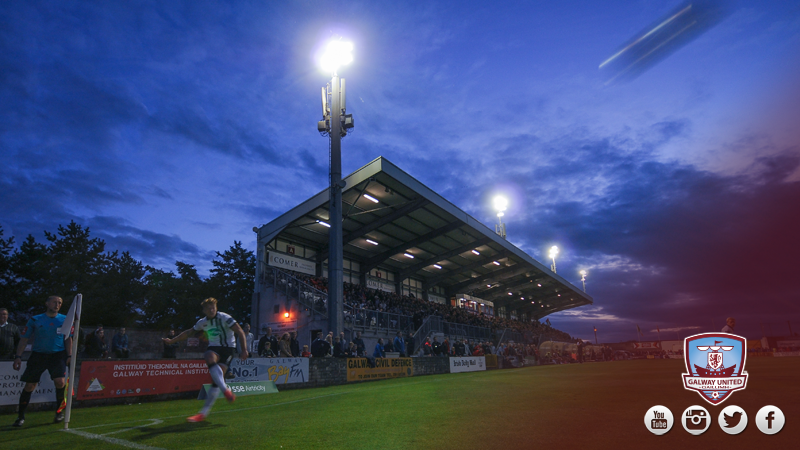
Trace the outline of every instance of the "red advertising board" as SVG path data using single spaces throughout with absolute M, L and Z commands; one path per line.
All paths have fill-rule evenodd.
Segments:
M 78 400 L 97 399 L 132 396 L 165 394 L 200 390 L 203 384 L 210 382 L 207 366 L 203 360 L 149 360 L 147 361 L 83 361 L 81 367 L 77 396 Z

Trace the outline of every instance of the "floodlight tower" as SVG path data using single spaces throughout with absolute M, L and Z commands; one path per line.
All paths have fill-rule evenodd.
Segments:
M 330 154 L 329 248 L 328 265 L 328 329 L 336 335 L 343 330 L 343 266 L 342 191 L 345 186 L 341 172 L 341 140 L 354 125 L 352 115 L 346 115 L 345 80 L 338 77 L 338 69 L 342 66 L 350 63 L 353 59 L 352 53 L 353 47 L 352 43 L 336 40 L 328 43 L 326 51 L 320 61 L 321 68 L 333 78 L 327 86 L 322 88 L 322 106 L 323 120 L 318 122 L 318 131 L 324 136 L 329 136 Z
M 494 197 L 493 202 L 494 208 L 497 212 L 498 222 L 495 227 L 496 229 L 496 233 L 503 238 L 506 239 L 506 232 L 505 225 L 502 221 L 502 217 L 504 216 L 504 211 L 507 209 L 508 201 L 505 197 L 499 195 Z
M 557 273 L 556 270 L 556 265 L 555 258 L 558 254 L 559 250 L 557 246 L 552 246 L 549 251 L 549 256 L 552 260 L 551 270 L 555 273 Z
M 583 291 L 586 292 L 585 279 L 586 279 L 587 271 L 585 270 L 581 270 L 580 273 L 582 277 L 581 279 L 583 286 Z

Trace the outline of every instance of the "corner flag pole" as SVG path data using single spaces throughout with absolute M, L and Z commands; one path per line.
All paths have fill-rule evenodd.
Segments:
M 79 331 L 74 333 L 74 330 L 79 330 L 82 301 L 82 294 L 77 294 L 67 314 L 67 318 L 62 326 L 62 335 L 67 336 L 73 335 L 72 344 L 72 350 L 69 368 L 69 376 L 65 387 L 66 391 L 66 405 L 65 412 L 64 429 L 68 429 L 68 425 L 70 421 L 72 401 L 73 399 L 74 385 L 77 355 L 79 335 Z

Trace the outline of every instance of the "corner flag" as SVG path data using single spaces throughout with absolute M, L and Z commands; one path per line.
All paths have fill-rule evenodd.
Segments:
M 74 388 L 74 380 L 77 356 L 79 333 L 75 333 L 74 330 L 79 329 L 82 306 L 82 294 L 77 294 L 74 299 L 66 316 L 66 318 L 61 328 L 61 332 L 63 336 L 73 336 L 72 343 L 71 357 L 69 367 L 69 376 L 65 387 L 66 407 L 64 424 L 64 428 L 68 430 L 68 425 L 70 420 L 71 410 Z

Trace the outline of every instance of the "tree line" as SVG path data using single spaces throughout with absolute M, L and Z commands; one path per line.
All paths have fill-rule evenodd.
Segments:
M 129 252 L 105 251 L 106 243 L 101 239 L 91 237 L 89 228 L 73 222 L 66 226 L 59 225 L 56 233 L 45 232 L 45 242 L 38 242 L 31 234 L 17 247 L 13 236 L 6 238 L 0 224 L 0 306 L 8 309 L 14 322 L 21 323 L 29 316 L 43 312 L 43 303 L 49 295 L 57 295 L 65 299 L 61 312 L 66 312 L 77 292 L 83 294 L 83 312 L 81 320 L 84 325 L 103 324 L 110 327 L 133 327 L 153 329 L 186 328 L 194 324 L 201 314 L 199 304 L 205 297 L 214 297 L 220 300 L 221 308 L 243 323 L 250 321 L 256 264 L 254 252 L 244 249 L 238 240 L 227 250 L 221 253 L 216 251 L 209 277 L 200 277 L 194 265 L 179 261 L 175 262 L 175 272 L 160 269 L 144 264 L 131 256 Z

